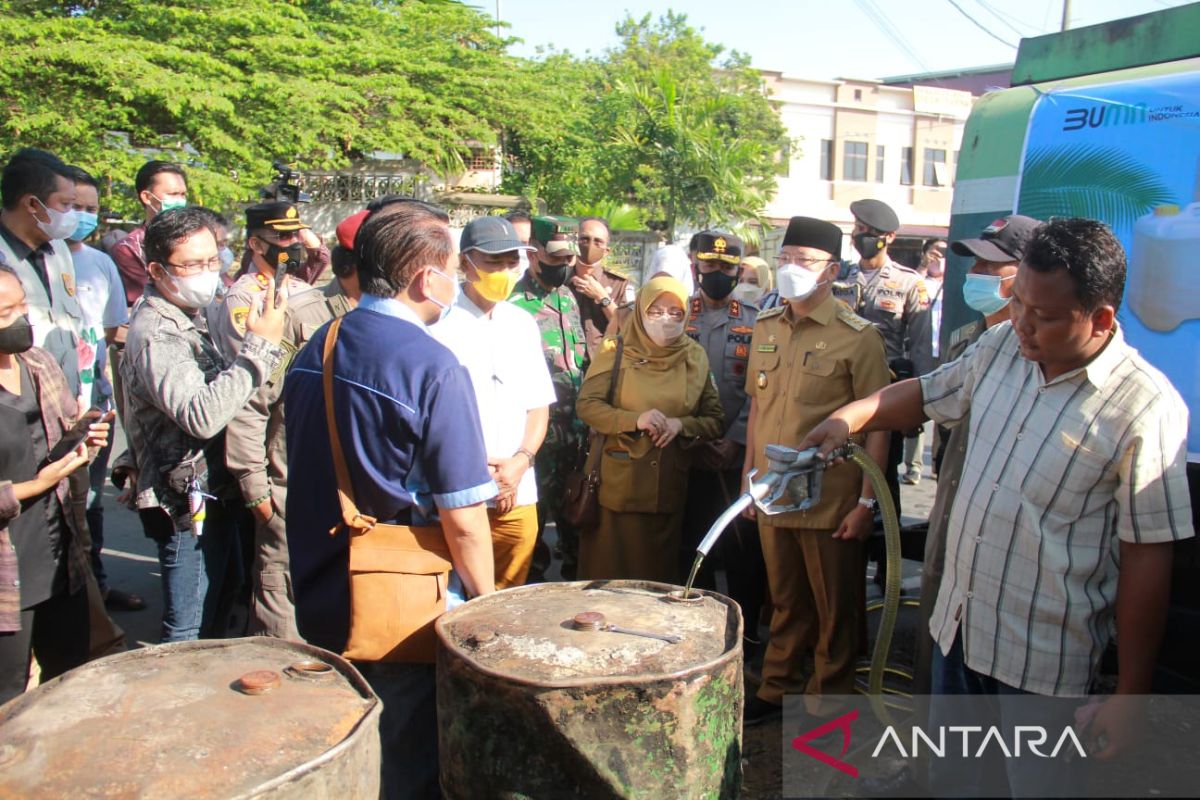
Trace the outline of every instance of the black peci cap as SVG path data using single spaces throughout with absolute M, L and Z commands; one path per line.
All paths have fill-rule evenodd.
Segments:
M 835 260 L 841 256 L 843 234 L 840 228 L 832 223 L 814 218 L 797 216 L 790 220 L 781 246 L 792 246 L 809 247 L 828 252 Z

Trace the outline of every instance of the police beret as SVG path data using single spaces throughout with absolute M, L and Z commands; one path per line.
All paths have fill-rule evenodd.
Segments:
M 849 208 L 853 216 L 862 223 L 878 231 L 889 233 L 897 231 L 900 225 L 896 212 L 884 202 L 873 199 L 863 199 L 851 203 Z
M 741 263 L 742 245 L 740 238 L 730 233 L 713 230 L 707 230 L 697 234 L 694 239 L 696 258 L 704 261 L 719 260 L 729 264 L 737 265 Z
M 841 254 L 843 233 L 839 227 L 827 221 L 807 217 L 792 217 L 789 223 L 781 246 L 811 247 L 831 254 L 832 258 L 840 258 Z
M 247 230 L 252 231 L 266 229 L 278 231 L 294 231 L 311 227 L 301 221 L 296 207 L 291 203 L 284 201 L 255 204 L 246 209 Z

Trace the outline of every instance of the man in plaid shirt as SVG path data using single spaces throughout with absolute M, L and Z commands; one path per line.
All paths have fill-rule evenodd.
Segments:
M 932 686 L 935 694 L 1079 696 L 1087 693 L 1115 627 L 1120 639 L 1117 693 L 1099 707 L 1088 732 L 1106 756 L 1126 748 L 1136 735 L 1139 712 L 1133 695 L 1148 693 L 1167 611 L 1174 541 L 1193 536 L 1186 473 L 1187 409 L 1174 387 L 1126 343 L 1116 319 L 1125 284 L 1125 252 L 1109 228 L 1091 219 L 1054 219 L 1031 239 L 1012 287 L 1011 321 L 991 328 L 958 359 L 921 378 L 898 383 L 836 411 L 801 443 L 828 453 L 854 432 L 913 428 L 927 418 L 951 427 L 970 412 L 969 446 L 947 534 L 946 570 L 929 628 L 936 641 Z M 1008 781 L 1015 795 L 1068 793 L 1072 771 L 1049 759 L 1045 771 L 1009 763 Z M 931 770 L 934 793 L 969 792 L 976 777 L 964 770 L 945 776 Z M 939 698 L 933 698 L 931 721 L 939 719 Z

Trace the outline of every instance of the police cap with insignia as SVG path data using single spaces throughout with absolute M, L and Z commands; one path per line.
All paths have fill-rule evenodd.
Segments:
M 246 209 L 246 220 L 247 230 L 252 232 L 266 229 L 283 232 L 307 229 L 311 227 L 301 221 L 296 207 L 291 203 L 283 201 L 256 204 Z
M 696 258 L 702 261 L 719 261 L 733 265 L 741 264 L 742 244 L 740 238 L 730 233 L 714 230 L 706 230 L 697 234 L 695 238 L 695 250 Z
M 895 211 L 884 202 L 874 199 L 864 199 L 851 202 L 849 209 L 856 220 L 877 231 L 884 233 L 891 233 L 897 231 L 900 226 L 899 219 Z
M 841 255 L 843 233 L 839 227 L 827 221 L 809 217 L 797 216 L 790 219 L 781 246 L 809 247 L 829 253 L 833 259 L 839 259 Z
M 577 254 L 576 237 L 578 230 L 578 221 L 574 218 L 562 216 L 536 216 L 532 218 L 531 234 L 532 238 L 542 245 L 549 255 Z
M 1043 222 L 1023 215 L 1011 215 L 993 221 L 986 227 L 978 238 L 956 241 L 951 244 L 952 252 L 962 256 L 970 256 L 990 262 L 1001 263 L 1018 262 L 1022 261 L 1026 250 L 1034 234 Z

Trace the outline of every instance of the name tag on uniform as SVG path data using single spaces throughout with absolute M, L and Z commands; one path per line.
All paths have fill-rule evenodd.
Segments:
M 764 353 L 772 353 L 777 351 L 777 344 L 761 344 L 756 347 L 757 352 Z

